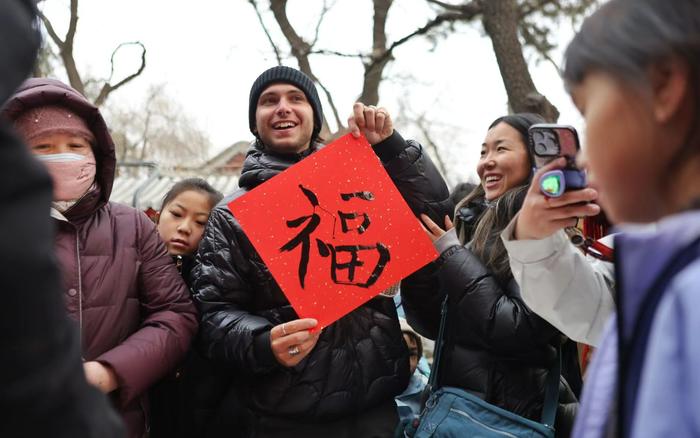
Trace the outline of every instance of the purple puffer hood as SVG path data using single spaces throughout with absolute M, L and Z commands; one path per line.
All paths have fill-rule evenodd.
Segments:
M 83 96 L 71 87 L 55 79 L 41 78 L 32 78 L 25 81 L 3 107 L 0 115 L 11 122 L 18 118 L 20 114 L 33 108 L 49 105 L 60 105 L 69 109 L 84 119 L 96 139 L 94 150 L 97 163 L 97 170 L 96 179 L 100 189 L 101 199 L 100 205 L 107 202 L 111 193 L 115 174 L 116 160 L 114 143 L 108 130 L 105 121 L 98 108 L 91 103 Z

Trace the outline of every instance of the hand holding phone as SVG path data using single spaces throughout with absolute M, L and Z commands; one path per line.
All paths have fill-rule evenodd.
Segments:
M 575 160 L 580 147 L 576 130 L 572 126 L 553 124 L 535 124 L 529 128 L 529 146 L 535 167 L 535 170 L 540 168 L 560 157 L 566 158 L 566 164 L 564 168 L 546 172 L 537 182 L 542 193 L 549 197 L 558 197 L 568 190 L 576 190 L 586 187 L 586 176 L 584 172 L 576 167 Z
M 584 188 L 580 190 L 573 190 L 565 191 L 560 197 L 551 197 L 542 191 L 540 185 L 534 182 L 543 180 L 543 176 L 554 170 L 560 169 L 566 166 L 565 158 L 559 157 L 536 171 L 533 182 L 529 188 L 517 217 L 513 236 L 514 240 L 538 240 L 549 236 L 559 230 L 576 226 L 579 218 L 598 215 L 600 208 L 595 202 L 597 198 L 597 191 L 592 188 Z

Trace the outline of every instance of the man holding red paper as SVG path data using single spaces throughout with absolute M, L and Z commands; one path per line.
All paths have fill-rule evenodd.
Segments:
M 408 355 L 392 299 L 376 297 L 320 331 L 314 318 L 299 318 L 227 204 L 322 148 L 318 137 L 323 119 L 321 104 L 313 82 L 299 70 L 281 66 L 267 70 L 256 79 L 251 89 L 249 107 L 250 128 L 257 140 L 248 153 L 239 183 L 240 188 L 212 211 L 192 274 L 192 284 L 201 315 L 202 347 L 208 356 L 231 365 L 234 372 L 243 377 L 238 384 L 239 393 L 252 413 L 251 437 L 299 436 L 312 437 L 392 437 L 398 419 L 393 398 L 405 389 L 408 381 Z M 354 137 L 365 136 L 415 215 L 425 213 L 437 220 L 451 213 L 452 205 L 448 197 L 448 190 L 434 165 L 418 143 L 404 140 L 395 130 L 387 110 L 356 103 L 349 121 Z M 438 203 L 427 203 L 425 199 L 444 199 Z

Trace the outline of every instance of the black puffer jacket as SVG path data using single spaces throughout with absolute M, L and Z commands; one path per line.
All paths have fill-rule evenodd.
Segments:
M 467 246 L 457 244 L 447 248 L 430 268 L 417 273 L 402 283 L 402 299 L 409 323 L 422 334 L 433 339 L 437 336 L 442 298 L 448 293 L 448 307 L 446 339 L 440 371 L 440 385 L 463 388 L 502 408 L 533 420 L 540 422 L 547 371 L 556 357 L 556 346 L 567 341 L 556 329 L 529 309 L 521 298 L 517 283 L 511 278 L 506 282 L 499 280 Z M 563 377 L 560 386 L 559 406 L 556 425 L 558 437 L 569 436 L 578 401 Z M 464 208 L 455 216 L 455 221 L 468 221 L 462 228 L 470 231 L 482 212 Z M 563 358 L 563 375 L 578 376 L 577 362 L 568 361 L 569 354 Z M 563 348 L 570 354 L 570 343 Z
M 282 417 L 302 422 L 327 421 L 359 413 L 391 399 L 406 387 L 408 380 L 408 357 L 392 299 L 380 297 L 371 300 L 325 329 L 313 351 L 294 368 L 286 368 L 278 364 L 272 353 L 270 343 L 270 329 L 275 325 L 298 318 L 267 268 L 227 206 L 231 200 L 271 178 L 316 150 L 316 145 L 301 155 L 280 155 L 253 148 L 248 154 L 240 181 L 241 190 L 226 198 L 211 214 L 192 275 L 193 290 L 201 312 L 201 334 L 204 350 L 210 357 L 233 364 L 235 373 L 247 374 L 242 392 L 247 405 L 258 415 Z M 425 199 L 447 199 L 447 190 L 435 168 L 418 144 L 405 142 L 397 133 L 374 148 L 401 191 L 410 194 L 409 203 L 414 211 L 433 213 L 446 211 L 438 204 L 428 204 Z M 413 186 L 420 186 L 422 190 L 415 190 Z M 415 193 L 426 193 L 427 197 Z
M 149 438 L 227 438 L 232 436 L 232 430 L 238 431 L 238 436 L 244 436 L 249 422 L 246 416 L 246 410 L 241 404 L 231 382 L 234 377 L 223 363 L 210 360 L 204 357 L 196 347 L 199 345 L 195 336 L 192 347 L 178 367 L 160 382 L 152 387 L 149 393 L 150 407 L 150 431 Z M 191 278 L 190 274 L 194 264 L 194 255 L 180 255 L 173 258 L 181 274 L 186 280 Z

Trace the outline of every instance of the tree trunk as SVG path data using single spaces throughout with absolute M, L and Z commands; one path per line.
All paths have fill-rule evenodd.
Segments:
M 300 70 L 308 76 L 322 88 L 326 93 L 327 98 L 336 116 L 337 123 L 342 127 L 331 96 L 323 86 L 313 72 L 309 60 L 309 55 L 311 47 L 295 30 L 289 21 L 286 12 L 287 0 L 270 0 L 270 7 L 277 22 L 281 30 L 291 47 L 292 54 L 297 60 Z M 324 114 L 323 118 L 321 130 L 319 135 L 323 138 L 327 138 L 331 137 L 330 129 L 327 121 L 327 117 Z
M 377 105 L 379 98 L 379 86 L 381 82 L 384 68 L 393 58 L 393 56 L 385 56 L 387 51 L 386 24 L 389 8 L 391 7 L 393 0 L 374 0 L 373 39 L 373 48 L 371 56 L 371 61 L 365 65 L 365 70 L 362 93 L 359 100 L 366 105 Z
M 73 56 L 72 50 L 72 46 L 68 47 L 65 45 L 60 48 L 60 55 L 64 65 L 69 81 L 70 85 L 81 94 L 85 97 L 85 91 L 84 84 L 81 78 Z
M 516 0 L 480 0 L 483 13 L 482 19 L 485 30 L 491 39 L 494 51 L 507 94 L 511 111 L 516 112 L 531 112 L 541 114 L 547 121 L 554 122 L 558 119 L 559 111 L 541 94 L 536 89 L 523 54 L 523 49 L 518 36 L 518 11 Z
M 109 80 L 104 83 L 102 88 L 94 103 L 97 106 L 102 105 L 109 95 L 111 93 L 141 74 L 145 68 L 146 64 L 146 48 L 141 42 L 137 42 L 125 43 L 120 44 L 113 52 L 110 60 L 111 64 L 111 72 Z M 77 31 L 78 19 L 78 0 L 71 0 L 70 5 L 70 15 L 69 26 L 65 38 L 62 40 L 56 32 L 50 20 L 40 11 L 37 12 L 46 29 L 49 36 L 59 50 L 59 55 L 66 71 L 70 85 L 81 94 L 89 99 L 85 92 L 85 84 L 77 67 L 73 53 L 75 36 Z M 114 58 L 116 53 L 123 45 L 138 44 L 142 49 L 141 66 L 138 71 L 123 79 L 115 85 L 111 85 L 112 75 L 114 72 Z M 38 66 L 34 73 L 41 73 Z

